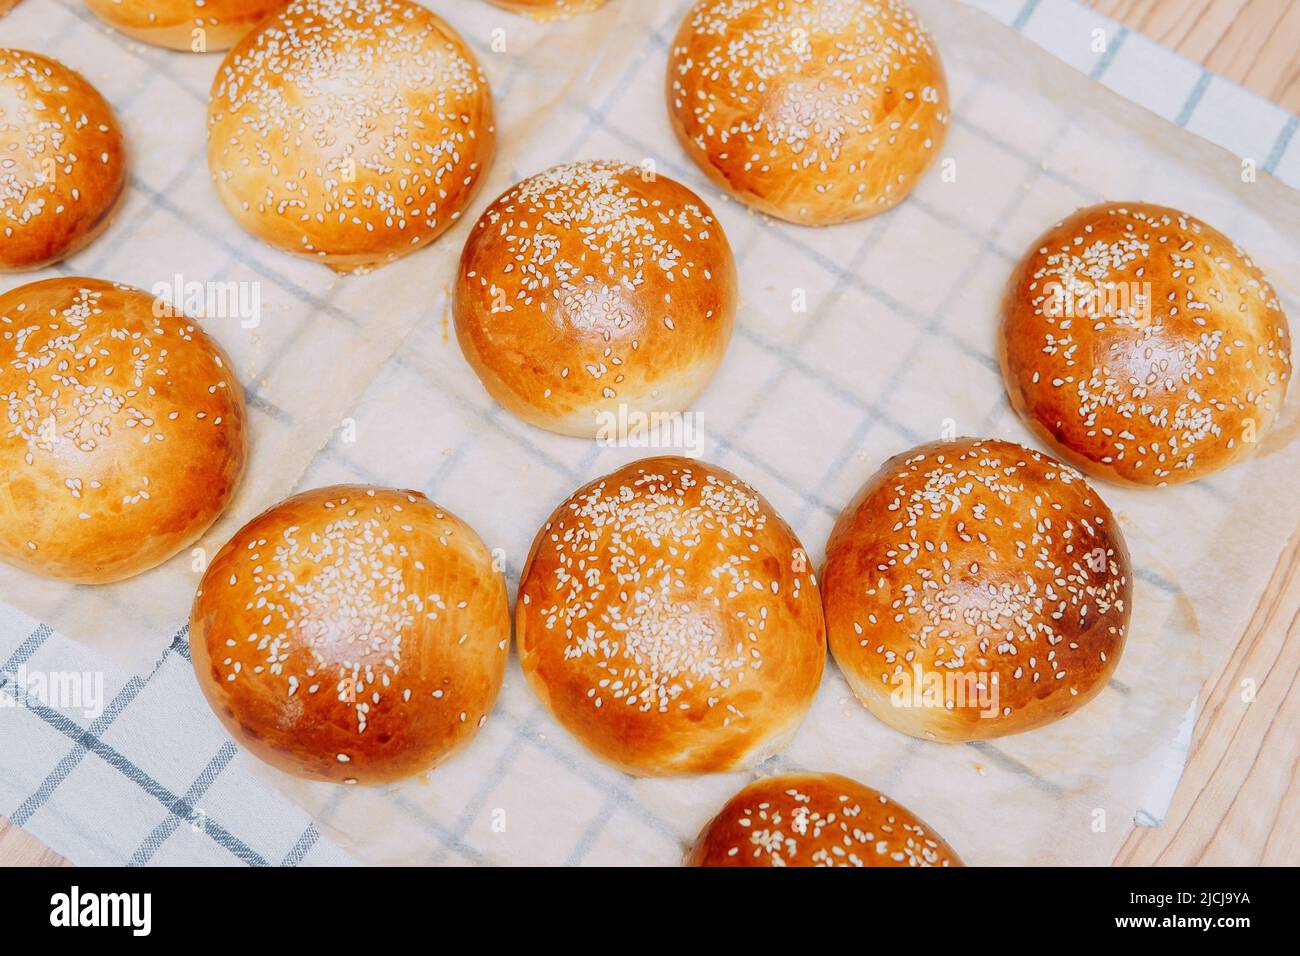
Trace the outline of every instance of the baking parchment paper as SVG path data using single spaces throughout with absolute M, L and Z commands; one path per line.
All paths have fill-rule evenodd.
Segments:
M 84 72 L 120 110 L 136 162 L 130 195 L 107 234 L 50 274 L 95 275 L 148 288 L 174 280 L 257 282 L 263 311 L 257 328 L 243 328 L 238 317 L 203 321 L 231 354 L 251 398 L 253 447 L 248 477 L 230 510 L 200 544 L 208 556 L 244 521 L 294 489 L 357 479 L 424 490 L 507 555 L 512 596 L 531 536 L 557 502 L 585 480 L 657 449 L 609 448 L 528 428 L 492 404 L 465 363 L 449 329 L 448 287 L 469 221 L 509 183 L 553 164 L 585 158 L 620 158 L 687 182 L 715 208 L 737 253 L 744 303 L 724 367 L 695 407 L 703 423 L 702 455 L 750 480 L 795 528 L 816 563 L 838 510 L 884 459 L 917 443 L 952 434 L 990 435 L 1036 444 L 1007 407 L 994 356 L 998 298 L 1013 263 L 1043 229 L 1079 206 L 1106 199 L 1141 199 L 1184 208 L 1228 233 L 1264 267 L 1293 319 L 1300 314 L 1300 199 L 1266 175 L 1244 182 L 1242 161 L 1111 93 L 982 13 L 946 0 L 916 2 L 946 62 L 955 119 L 940 162 L 902 207 L 869 221 L 816 231 L 769 221 L 726 199 L 686 162 L 669 129 L 662 90 L 667 47 L 687 2 L 615 0 L 598 13 L 543 27 L 476 2 L 427 1 L 474 45 L 493 83 L 502 145 L 495 167 L 464 221 L 429 248 L 367 276 L 344 277 L 265 247 L 240 232 L 213 195 L 202 154 L 206 93 L 220 56 L 186 56 L 139 45 L 106 30 L 75 0 L 24 4 L 0 24 L 0 42 L 50 53 Z M 970 864 L 1108 863 L 1140 806 L 1159 816 L 1181 764 L 1171 759 L 1202 681 L 1242 631 L 1300 511 L 1295 401 L 1252 460 L 1200 483 L 1148 492 L 1095 483 L 1120 518 L 1138 573 L 1129 643 L 1112 684 L 1077 716 L 1037 732 L 974 745 L 948 746 L 903 738 L 859 707 L 833 665 L 794 745 L 759 772 L 801 768 L 842 772 L 889 793 L 931 823 Z M 262 778 L 308 809 L 331 838 L 365 862 L 675 863 L 700 826 L 752 773 L 669 780 L 634 780 L 599 764 L 541 710 L 512 661 L 498 707 L 473 745 L 425 780 L 379 791 L 306 784 L 265 768 Z M 183 625 L 198 575 L 196 555 L 184 554 L 157 571 L 109 588 L 65 587 L 0 566 L 0 594 L 8 602 L 134 669 L 146 670 Z M 3 279 L 8 289 L 42 274 Z

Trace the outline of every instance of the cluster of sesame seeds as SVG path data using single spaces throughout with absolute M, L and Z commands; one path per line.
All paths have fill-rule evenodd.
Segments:
M 209 10 L 209 0 L 172 0 L 166 3 L 160 3 L 155 0 L 145 0 L 144 20 L 148 25 L 153 26 L 159 23 L 161 12 L 165 17 L 164 24 L 187 22 L 202 28 L 221 25 L 219 10 Z M 225 6 L 222 0 L 210 0 L 215 7 Z M 106 0 L 111 5 L 121 4 L 122 0 Z M 164 11 L 159 9 L 164 6 L 169 8 Z M 97 4 L 91 3 L 92 9 Z M 272 0 L 266 0 L 272 5 Z
M 317 530 L 304 531 L 297 525 L 288 526 L 271 540 L 262 537 L 248 542 L 241 563 L 248 569 L 232 571 L 226 584 L 235 588 L 247 574 L 252 591 L 244 610 L 260 613 L 263 630 L 255 630 L 242 637 L 263 659 L 250 670 L 285 677 L 285 694 L 315 694 L 323 689 L 354 705 L 357 731 L 363 733 L 370 705 L 379 703 L 380 688 L 387 689 L 400 671 L 402 636 L 420 614 L 427 614 L 425 599 L 406 591 L 399 566 L 389 559 L 388 553 L 402 560 L 410 556 L 405 545 L 396 545 L 382 519 L 382 506 L 376 505 L 377 514 L 364 513 L 345 498 L 321 506 L 340 513 Z M 292 649 L 305 645 L 312 661 L 300 674 L 283 672 Z M 230 668 L 225 680 L 236 681 L 243 665 L 229 656 L 221 663 Z M 236 646 L 235 638 L 227 638 L 227 646 Z
M 210 157 L 216 178 L 231 189 L 243 207 L 298 223 L 302 231 L 300 252 L 322 256 L 374 245 L 373 233 L 385 234 L 388 260 L 433 237 L 452 221 L 483 171 L 480 157 L 492 132 L 490 95 L 485 77 L 463 42 L 427 9 L 403 0 L 293 0 L 232 52 L 218 75 L 209 114 Z M 321 247 L 317 238 L 341 231 L 350 237 L 339 250 Z
M 1167 483 L 1232 454 L 1243 441 L 1242 427 L 1248 419 L 1261 431 L 1280 407 L 1290 373 L 1288 330 L 1277 295 L 1244 252 L 1197 219 L 1162 207 L 1115 205 L 1084 210 L 1062 224 L 1031 258 L 1025 287 L 1031 312 L 1007 334 L 1038 344 L 1036 367 L 1019 371 L 1013 385 L 1030 397 L 1030 408 L 1057 408 L 1058 418 L 1045 424 L 1097 443 L 1097 452 L 1075 449 L 1130 478 Z
M 467 266 L 466 279 L 477 284 L 490 300 L 504 300 L 496 309 L 508 322 L 518 312 L 521 320 L 536 315 L 558 322 L 599 349 L 599 356 L 563 365 L 554 371 L 562 379 L 587 375 L 604 399 L 615 399 L 626 376 L 626 368 L 649 335 L 673 334 L 684 319 L 675 307 L 673 287 L 682 286 L 678 296 L 689 301 L 693 289 L 714 280 L 708 261 L 725 248 L 720 228 L 711 214 L 682 189 L 680 202 L 643 179 L 643 170 L 625 163 L 600 161 L 562 165 L 522 181 L 497 200 L 481 217 L 476 228 L 489 236 Z M 666 287 L 659 302 L 649 301 L 652 290 Z M 652 328 L 647 330 L 645 315 L 657 312 Z M 502 286 L 514 291 L 502 297 Z
M 884 795 L 876 794 L 872 799 L 881 809 L 863 804 L 863 800 L 836 787 L 815 797 L 800 786 L 791 786 L 769 797 L 764 789 L 749 800 L 731 822 L 744 833 L 744 842 L 729 846 L 725 852 L 728 858 L 748 857 L 754 862 L 775 867 L 791 866 L 862 867 L 885 865 L 924 867 L 947 865 L 949 861 L 940 843 L 919 823 L 893 805 Z
M 1017 689 L 1050 681 L 1078 695 L 1076 683 L 1100 668 L 1121 645 L 1128 619 L 1126 558 L 1107 510 L 1076 471 L 1036 452 L 1003 442 L 968 441 L 924 450 L 904 460 L 861 507 L 892 516 L 892 526 L 870 548 L 875 563 L 861 589 L 851 623 L 859 644 L 875 661 L 880 686 L 890 689 L 913 665 L 997 674 L 1002 717 L 1013 713 L 1016 701 L 1029 695 Z
M 101 115 L 87 115 L 101 111 L 70 105 L 74 93 L 65 70 L 58 64 L 17 50 L 0 49 L 0 221 L 6 240 L 44 216 L 71 214 L 96 218 L 102 210 L 95 208 L 81 209 L 82 193 L 77 183 L 83 169 L 89 164 L 107 167 L 121 160 L 105 147 L 118 136 L 106 104 Z
M 217 410 L 227 406 L 222 399 L 185 406 L 186 396 L 217 395 L 232 387 L 220 354 L 199 341 L 200 332 L 182 318 L 152 315 L 152 299 L 143 292 L 98 281 L 86 281 L 84 286 L 70 285 L 59 306 L 29 305 L 24 289 L 38 302 L 44 282 L 20 288 L 0 300 L 0 397 L 5 409 L 4 444 L 10 454 L 22 453 L 22 464 L 44 470 L 59 469 L 63 476 L 59 484 L 80 507 L 79 516 L 86 521 L 96 514 L 118 515 L 122 508 L 150 500 L 153 483 L 146 455 L 120 464 L 108 488 L 99 477 L 84 477 L 81 469 L 100 477 L 106 473 L 101 448 L 119 446 L 123 437 L 145 446 L 174 439 L 186 441 L 198 427 L 224 428 L 229 423 Z M 205 351 L 212 378 L 206 381 L 189 379 L 197 371 L 192 354 Z M 178 390 L 173 358 L 184 364 L 186 380 Z
M 817 176 L 811 194 L 822 198 L 839 193 L 848 205 L 890 206 L 906 193 L 939 147 L 948 118 L 942 76 L 932 40 L 904 2 L 886 0 L 702 0 L 687 16 L 670 61 L 671 105 L 689 141 L 712 162 L 740 177 L 786 171 L 802 185 Z M 894 159 L 903 141 L 923 154 L 913 170 Z M 878 161 L 891 173 L 878 187 L 867 172 Z M 932 80 L 918 84 L 913 77 L 918 71 Z
M 647 713 L 666 713 L 699 705 L 732 707 L 726 693 L 763 666 L 762 639 L 767 629 L 770 603 L 783 599 L 778 581 L 760 569 L 766 552 L 756 540 L 770 523 L 760 498 L 741 481 L 699 471 L 685 463 L 656 469 L 650 464 L 596 482 L 566 502 L 542 533 L 549 578 L 521 591 L 523 604 L 541 602 L 535 614 L 545 629 L 563 631 L 564 659 L 597 676 L 586 694 L 595 709 L 616 703 Z
M 204 593 L 237 588 L 248 595 L 241 620 L 255 624 L 248 632 L 225 637 L 226 657 L 212 653 L 229 684 L 248 676 L 262 686 L 272 681 L 284 697 L 331 695 L 350 713 L 356 734 L 365 734 L 372 712 L 388 701 L 410 704 L 417 688 L 429 682 L 427 657 L 421 647 L 403 649 L 425 629 L 441 627 L 469 607 L 466 599 L 417 586 L 440 578 L 428 564 L 429 548 L 460 548 L 457 530 L 446 514 L 434 512 L 437 530 L 416 529 L 429 518 L 407 513 L 421 500 L 412 495 L 378 497 L 372 488 L 363 493 L 332 495 L 312 504 L 317 513 L 297 516 L 294 524 L 268 524 L 266 533 L 242 542 L 224 580 L 206 585 Z M 434 689 L 419 691 L 440 701 L 451 687 L 445 680 Z M 453 642 L 460 647 L 472 638 L 467 632 Z M 404 655 L 413 656 L 414 664 L 404 670 Z M 462 723 L 471 719 L 468 713 L 459 714 Z

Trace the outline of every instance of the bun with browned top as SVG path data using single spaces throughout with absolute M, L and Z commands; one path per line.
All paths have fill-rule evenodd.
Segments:
M 7 406 L 0 438 L 0 558 L 33 573 L 80 583 L 105 583 L 132 576 L 161 563 L 198 539 L 228 504 L 243 473 L 247 452 L 243 391 L 223 351 L 193 322 L 157 306 L 157 300 L 140 290 L 87 278 L 56 278 L 24 285 L 0 296 L 0 401 Z
M 949 120 L 946 78 L 933 41 L 910 9 L 899 0 L 700 0 L 686 16 L 670 49 L 666 91 L 674 129 L 689 155 L 714 182 L 757 210 L 802 225 L 827 225 L 871 216 L 893 207 L 911 191 L 943 146 Z
M 408 0 L 292 0 L 243 38 L 225 58 L 214 81 L 208 115 L 208 161 L 214 184 L 227 208 L 249 233 L 282 250 L 320 261 L 340 272 L 364 270 L 388 263 L 433 241 L 461 215 L 491 161 L 495 146 L 492 101 L 486 78 L 466 43 L 434 13 Z
M 87 5 L 101 20 L 133 39 L 174 50 L 197 52 L 220 51 L 230 47 L 285 0 L 86 0 Z
M 669 179 L 620 162 L 581 162 L 553 168 L 517 184 L 496 200 L 477 221 L 463 252 L 454 299 L 455 329 L 463 352 L 491 395 L 524 421 L 559 433 L 592 437 L 624 410 L 644 415 L 685 410 L 705 386 L 720 363 L 731 336 L 738 299 L 736 271 L 729 243 L 710 209 L 692 191 Z
M 1118 523 L 1103 501 L 1076 471 L 1045 455 L 1006 441 L 967 438 L 921 446 L 887 461 L 839 517 L 828 543 L 823 585 L 830 648 L 842 672 L 859 699 L 878 719 L 911 736 L 942 741 L 967 741 L 1023 732 L 1058 720 L 1079 709 L 1102 690 L 1117 666 L 1130 620 L 1133 572 Z
M 229 732 L 255 755 L 289 774 L 332 782 L 382 784 L 430 770 L 467 744 L 486 720 L 501 685 L 508 653 L 510 622 L 505 582 L 485 545 L 469 526 L 416 492 L 345 485 L 307 491 L 283 501 L 244 526 L 214 558 L 203 577 L 190 617 L 190 644 L 196 676 L 207 699 Z
M 1001 336 L 1001 362 L 1011 402 L 1028 424 L 1073 464 L 1102 478 L 1135 485 L 1164 485 L 1194 480 L 1247 456 L 1280 413 L 1291 373 L 1289 328 L 1278 297 L 1260 269 L 1231 240 L 1204 222 L 1176 210 L 1143 203 L 1106 203 L 1079 210 L 1038 238 L 1012 275 L 1006 295 Z
M 825 658 L 824 622 L 815 577 L 793 532 L 749 485 L 722 469 L 683 458 L 665 457 L 637 461 L 581 487 L 558 507 L 536 537 L 523 574 L 516 611 L 516 632 L 522 668 L 533 689 L 559 722 L 600 757 L 626 771 L 646 776 L 726 771 L 750 765 L 780 749 L 793 736 L 819 685 Z
M 687 859 L 688 865 L 703 867 L 944 867 L 964 865 L 949 845 L 917 817 L 882 794 L 847 777 L 825 773 L 800 773 L 761 778 L 738 792 L 702 831 Z
M 93 240 L 106 226 L 124 190 L 127 176 L 124 138 L 114 111 L 95 88 L 79 74 L 53 59 L 25 51 L 0 48 L 0 273 L 39 269 L 75 253 Z

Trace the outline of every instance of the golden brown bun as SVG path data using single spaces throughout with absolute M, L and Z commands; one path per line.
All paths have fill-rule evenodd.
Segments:
M 729 243 L 710 209 L 693 192 L 670 179 L 618 162 L 584 162 L 557 167 L 519 183 L 496 200 L 477 221 L 463 252 L 454 300 L 455 327 L 463 352 L 492 397 L 530 424 L 565 434 L 592 437 L 625 406 L 628 411 L 648 413 L 684 411 L 700 393 L 721 362 L 733 328 L 737 301 L 736 271 Z
M 935 45 L 910 9 L 896 0 L 700 0 L 686 16 L 671 47 L 667 77 L 668 104 L 674 128 L 687 153 L 714 182 L 757 210 L 800 225 L 826 225 L 872 216 L 893 207 L 908 194 L 942 148 L 949 118 L 946 80 Z
M 536 537 L 523 573 L 516 610 L 516 632 L 522 667 L 531 686 L 558 721 L 600 757 L 631 774 L 662 775 L 726 771 L 750 765 L 781 749 L 795 732 L 819 685 L 825 661 L 824 625 L 815 576 L 794 533 L 750 486 L 723 469 L 683 458 L 661 457 L 637 461 L 583 486 L 558 507 Z
M 139 41 L 175 50 L 194 52 L 208 52 L 228 49 L 285 0 L 86 0 L 87 6 L 102 20 L 117 30 Z
M 830 650 L 857 697 L 878 719 L 911 736 L 949 742 L 993 738 L 1026 731 L 1068 716 L 1100 692 L 1118 664 L 1131 612 L 1132 570 L 1120 529 L 1108 508 L 1077 472 L 1045 455 L 1005 441 L 966 438 L 921 446 L 887 461 L 840 516 L 829 539 L 823 582 Z
M 1141 203 L 1109 203 L 1083 208 L 1039 237 L 1011 277 L 1006 296 L 1000 346 L 1002 367 L 1013 407 L 1035 430 L 1070 462 L 1097 476 L 1128 484 L 1161 485 L 1195 480 L 1247 455 L 1273 422 L 1283 403 L 1291 368 L 1288 324 L 1277 296 L 1260 269 L 1220 231 L 1178 210 Z
M 382 784 L 430 770 L 467 744 L 486 720 L 500 689 L 508 653 L 510 621 L 505 583 L 484 543 L 469 526 L 416 492 L 343 485 L 309 491 L 287 499 L 248 523 L 221 549 L 204 575 L 191 614 L 189 639 L 196 676 L 210 705 L 235 739 L 261 759 L 286 772 L 322 781 Z
M 829 773 L 799 773 L 762 778 L 742 789 L 702 831 L 686 861 L 694 867 L 943 867 L 964 865 L 950 846 L 915 815 L 878 792 L 851 779 Z
M 492 159 L 495 141 L 491 97 L 485 76 L 460 36 L 432 12 L 406 0 L 293 0 L 244 37 L 225 58 L 214 82 L 208 116 L 208 162 L 217 191 L 232 214 L 248 232 L 279 249 L 320 261 L 343 273 L 371 269 L 429 244 L 460 216 Z
M 0 558 L 40 575 L 83 583 L 104 583 L 129 577 L 161 563 L 197 540 L 226 506 L 240 480 L 246 460 L 245 412 L 242 389 L 224 352 L 192 320 L 167 314 L 146 292 L 93 278 L 55 278 L 24 285 L 0 296 L 0 397 L 7 405 L 0 446 Z
M 105 228 L 123 191 L 126 180 L 125 143 L 116 116 L 104 98 L 79 74 L 55 60 L 21 50 L 0 48 L 0 273 L 39 269 L 81 250 Z
M 604 5 L 607 0 L 487 0 L 492 4 L 510 11 L 527 15 L 538 20 L 544 21 L 592 11 Z

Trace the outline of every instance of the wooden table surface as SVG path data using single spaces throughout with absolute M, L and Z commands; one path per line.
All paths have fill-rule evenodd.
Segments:
M 1204 686 L 1188 765 L 1162 827 L 1133 829 L 1115 858 L 1117 865 L 1300 865 L 1300 780 L 1298 774 L 1300 723 L 1300 529 L 1298 524 L 1236 649 Z M 1294 112 L 1300 114 L 1300 0 L 1086 0 L 1088 5 Z M 1243 701 L 1242 683 L 1249 678 L 1258 686 L 1253 703 Z
M 1132 830 L 1115 859 L 1118 865 L 1300 865 L 1300 681 L 1300 529 L 1298 525 L 1236 650 L 1205 685 L 1189 763 L 1163 826 Z M 1090 6 L 1292 111 L 1300 114 L 1300 0 L 1084 0 Z M 0 816 L 0 866 L 69 865 L 35 839 Z M 1253 702 L 1244 702 L 1240 686 L 1249 678 L 1258 686 Z

